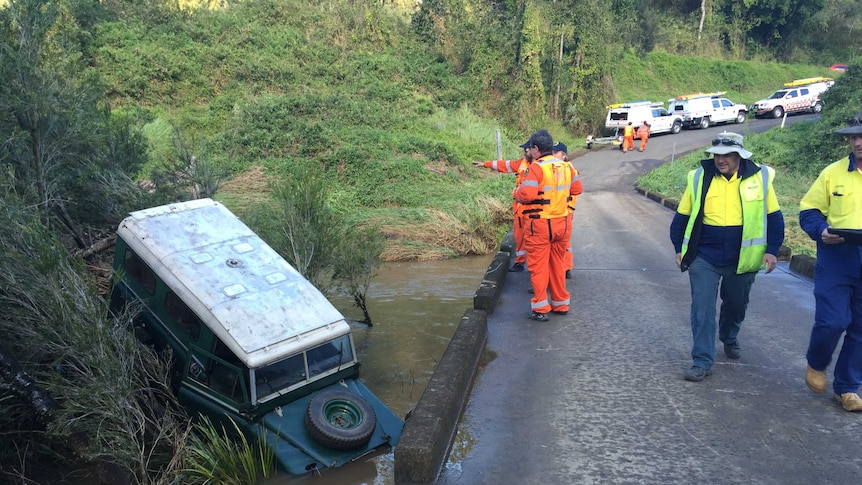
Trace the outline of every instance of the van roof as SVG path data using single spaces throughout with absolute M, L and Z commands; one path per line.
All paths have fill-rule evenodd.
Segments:
M 351 331 L 343 316 L 313 285 L 223 205 L 210 199 L 199 199 L 132 212 L 119 226 L 118 234 L 248 367 L 255 369 Z

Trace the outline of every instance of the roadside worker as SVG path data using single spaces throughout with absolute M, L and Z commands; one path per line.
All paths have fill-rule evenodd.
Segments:
M 523 144 L 521 147 L 525 151 L 525 156 L 515 161 L 511 160 L 507 160 L 475 161 L 471 163 L 475 166 L 481 166 L 498 172 L 507 173 L 516 173 L 515 184 L 515 190 L 520 186 L 523 176 L 532 160 L 528 160 L 528 151 Z M 523 225 L 521 215 L 521 205 L 518 201 L 513 199 L 512 205 L 513 213 L 513 236 L 516 247 L 515 257 L 512 266 L 508 271 L 515 272 L 524 271 L 526 266 L 526 250 L 524 244 L 524 238 Z
M 834 369 L 832 386 L 834 397 L 846 411 L 862 411 L 862 400 L 858 394 L 862 379 L 862 268 L 862 240 L 850 239 L 829 232 L 829 228 L 846 229 L 862 229 L 862 157 L 862 111 L 859 111 L 838 134 L 846 135 L 851 151 L 849 155 L 829 165 L 821 171 L 817 179 L 800 202 L 799 225 L 818 244 L 814 279 L 815 315 L 806 356 L 808 365 L 805 378 L 807 386 L 814 392 L 821 393 L 826 390 L 826 369 L 830 364 L 835 350 L 843 334 L 843 343 Z
M 623 138 L 622 151 L 625 153 L 630 150 L 634 150 L 634 127 L 632 126 L 632 122 L 628 122 L 628 124 L 624 128 L 623 134 Z
M 567 155 L 567 146 L 562 142 L 557 142 L 552 149 L 553 156 L 559 160 L 570 162 Z M 571 244 L 571 240 L 569 240 L 567 251 L 569 258 L 566 260 L 569 262 L 565 274 L 565 279 L 572 279 L 573 259 L 573 252 Z M 577 200 L 577 196 L 571 196 L 568 206 L 570 218 L 572 218 Z M 578 171 L 573 167 L 575 176 L 579 175 Z
M 670 237 L 676 252 L 676 264 L 683 272 L 688 270 L 691 290 L 692 367 L 685 372 L 684 379 L 698 383 L 711 374 L 715 356 L 716 316 L 716 299 L 719 293 L 722 301 L 718 321 L 718 335 L 728 359 L 739 359 L 741 355 L 738 337 L 748 304 L 750 291 L 758 271 L 765 267 L 767 275 L 775 269 L 779 249 L 784 239 L 784 221 L 773 186 L 774 169 L 751 161 L 752 153 L 744 148 L 742 134 L 723 132 L 718 135 L 706 153 L 713 154 L 713 159 L 702 160 L 700 167 L 688 173 L 686 189 L 670 226 Z
M 638 127 L 637 132 L 638 137 L 640 140 L 640 144 L 639 151 L 642 152 L 645 150 L 650 133 L 650 127 L 649 123 L 645 120 L 642 125 Z
M 565 284 L 565 272 L 570 262 L 567 251 L 571 235 L 571 219 L 568 204 L 572 197 L 582 193 L 581 181 L 570 163 L 557 159 L 552 155 L 553 139 L 548 130 L 541 129 L 532 134 L 526 144 L 533 160 L 520 185 L 513 194 L 524 206 L 522 210 L 525 224 L 524 228 L 528 267 L 533 294 L 529 318 L 539 321 L 548 321 L 548 312 L 567 314 L 569 309 L 570 296 Z M 550 301 L 547 297 L 550 288 Z

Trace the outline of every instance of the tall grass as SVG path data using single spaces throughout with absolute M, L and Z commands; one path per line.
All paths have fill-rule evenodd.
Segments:
M 266 444 L 265 437 L 259 436 L 252 445 L 231 418 L 232 429 L 228 430 L 223 426 L 217 427 L 205 416 L 200 423 L 195 424 L 186 449 L 185 468 L 182 472 L 182 483 L 190 485 L 252 485 L 271 476 L 275 469 L 275 460 L 274 449 Z

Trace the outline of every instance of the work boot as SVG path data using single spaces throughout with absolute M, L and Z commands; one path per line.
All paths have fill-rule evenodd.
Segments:
M 524 263 L 516 263 L 508 270 L 511 272 L 521 272 L 525 270 L 525 266 Z
M 839 394 L 834 394 L 834 399 L 839 402 L 840 402 L 844 410 L 851 412 L 857 412 L 862 411 L 862 398 L 856 393 L 849 392 L 838 395 Z
M 688 370 L 686 371 L 684 376 L 685 380 L 694 382 L 698 382 L 702 381 L 705 377 L 711 375 L 712 371 L 699 366 L 693 366 Z
M 530 319 L 535 320 L 541 322 L 547 322 L 549 319 L 548 315 L 544 313 L 532 312 L 531 312 L 529 316 Z
M 732 343 L 724 343 L 724 352 L 727 357 L 734 360 L 741 358 L 741 349 L 737 341 Z
M 810 390 L 816 393 L 823 393 L 826 389 L 826 380 L 825 371 L 819 371 L 815 370 L 809 365 L 807 367 L 805 379 L 807 385 Z

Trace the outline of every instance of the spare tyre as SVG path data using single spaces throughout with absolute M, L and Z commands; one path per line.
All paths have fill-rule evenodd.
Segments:
M 305 418 L 305 426 L 310 435 L 322 445 L 335 450 L 348 450 L 361 447 L 368 443 L 376 427 L 376 416 L 372 407 L 363 397 L 355 393 L 341 389 L 324 389 L 314 396 L 309 403 Z

